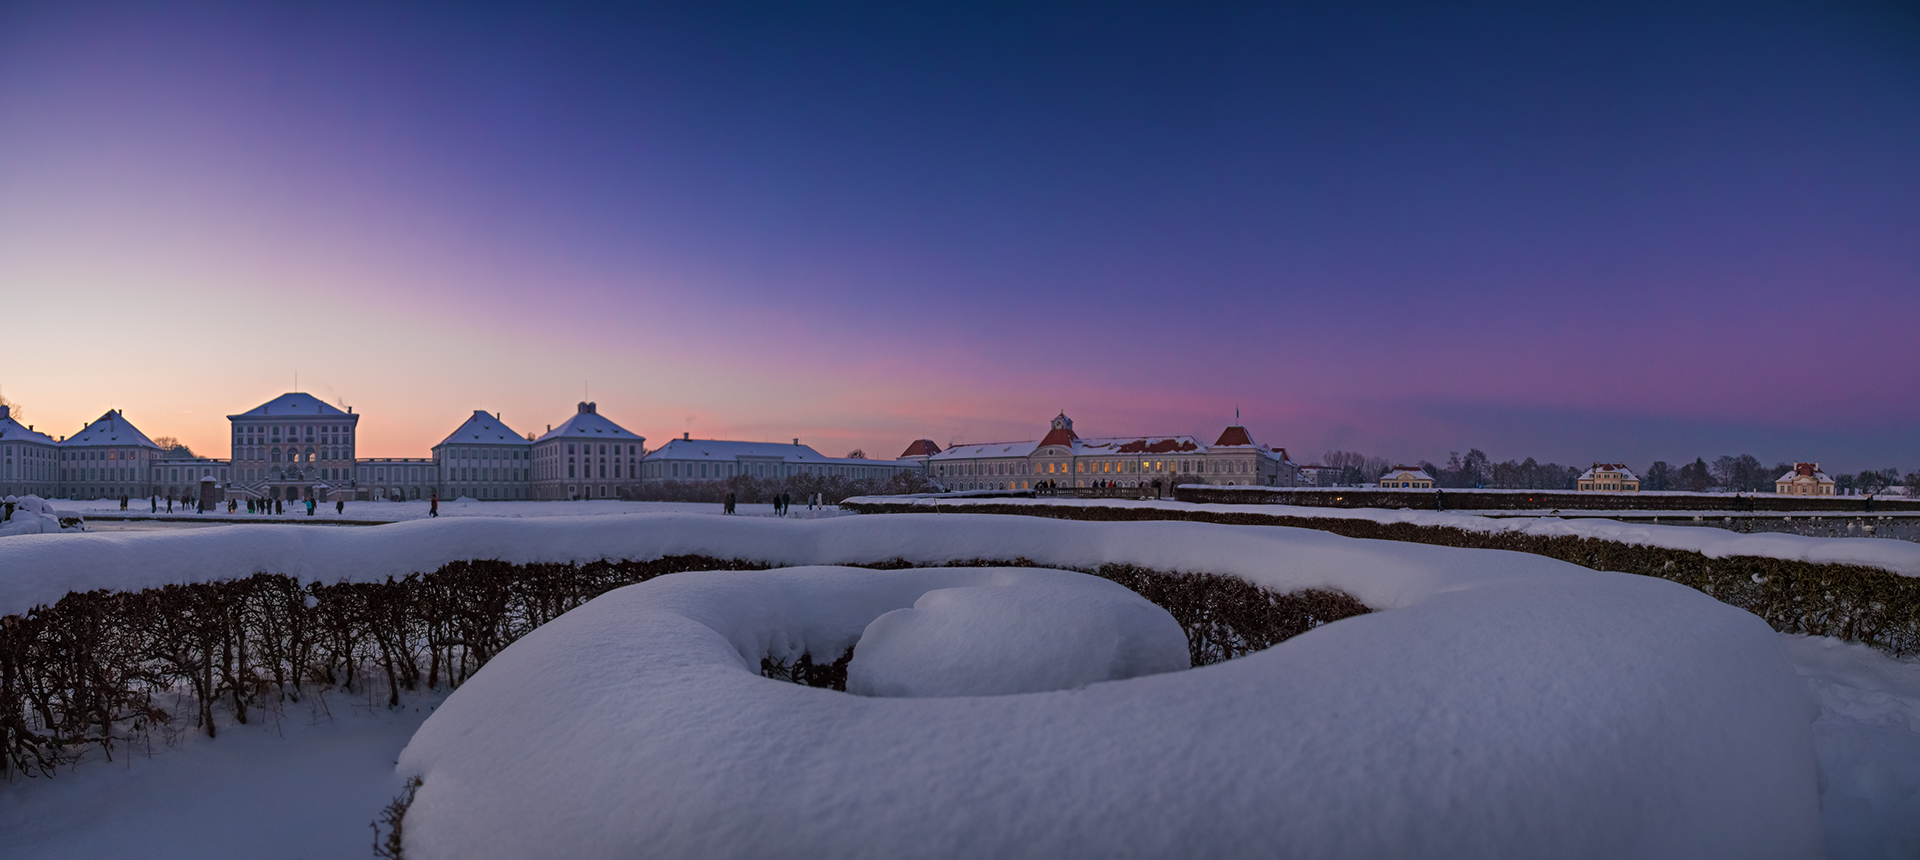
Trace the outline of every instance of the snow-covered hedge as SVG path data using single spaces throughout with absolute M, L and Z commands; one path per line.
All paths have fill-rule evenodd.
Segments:
M 51 606 L 0 618 L 0 750 L 9 771 L 46 774 L 93 744 L 107 747 L 180 722 L 179 712 L 211 736 L 222 717 L 245 723 L 256 709 L 283 696 L 297 699 L 317 688 L 376 683 L 397 703 L 401 690 L 459 684 L 513 641 L 607 590 L 679 571 L 770 567 L 769 561 L 681 555 L 639 561 L 549 562 L 456 561 L 423 574 L 373 581 L 308 582 L 277 573 L 129 591 L 75 591 Z M 1312 589 L 1281 594 L 1228 575 L 1163 572 L 1109 562 L 1088 571 L 1145 596 L 1171 615 L 1185 658 L 1196 666 L 1250 653 L 1330 621 L 1365 613 L 1367 608 L 1344 594 Z M 761 656 L 762 673 L 808 685 L 847 688 L 847 655 L 836 649 L 817 666 L 811 653 L 774 650 Z M 1099 628 L 1068 616 L 1055 621 L 1084 635 Z M 899 570 L 911 563 L 893 558 L 875 566 Z M 1032 565 L 1018 557 L 997 563 Z
M 1239 509 L 1178 503 L 1059 503 L 999 500 L 991 502 L 943 502 L 940 511 L 994 516 L 1010 514 L 1081 521 L 1139 522 L 1178 521 L 1311 529 L 1354 538 L 1411 542 L 1461 548 L 1508 550 L 1546 556 L 1590 568 L 1652 576 L 1685 584 L 1762 617 L 1781 631 L 1835 637 L 1870 645 L 1899 657 L 1920 651 L 1920 544 L 1900 540 L 1811 538 L 1792 535 L 1741 535 L 1710 528 L 1633 525 L 1597 520 L 1493 520 L 1477 517 L 1401 511 L 1317 511 L 1299 508 Z M 849 500 L 842 507 L 873 514 L 929 510 L 927 503 L 870 498 Z
M 836 653 L 919 595 L 1006 575 L 1003 571 L 805 569 L 685 574 L 613 591 L 516 641 L 443 704 L 400 756 L 400 771 L 424 779 L 405 820 L 409 858 L 837 857 L 1810 857 L 1822 854 L 1809 709 L 1773 633 L 1754 617 L 1670 582 L 1589 570 L 1539 557 L 1343 539 L 1308 532 L 1195 525 L 1044 523 L 1062 546 L 1085 551 L 1089 535 L 1128 544 L 1131 529 L 1156 533 L 1152 561 L 1189 569 L 1230 556 L 1259 583 L 1314 581 L 1367 594 L 1388 609 L 1316 629 L 1253 655 L 1196 669 L 1019 695 L 875 698 L 772 682 L 755 670 L 759 654 Z M 1076 659 L 1070 646 L 1006 630 L 1030 662 Z M 934 671 L 937 648 L 918 665 Z

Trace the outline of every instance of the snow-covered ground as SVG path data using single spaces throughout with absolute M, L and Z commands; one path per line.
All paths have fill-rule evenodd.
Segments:
M 1509 531 L 1542 536 L 1572 536 L 1699 552 L 1709 557 L 1750 556 L 1877 567 L 1910 576 L 1920 576 L 1920 543 L 1886 538 L 1822 538 L 1780 533 L 1743 534 L 1715 528 L 1625 522 L 1574 515 L 1563 517 L 1485 517 L 1467 513 L 1372 509 L 1344 509 L 1273 505 L 1200 504 L 1163 500 L 1033 499 L 905 499 L 885 496 L 848 498 L 847 503 L 908 504 L 927 511 L 998 505 L 1152 509 L 1369 521 L 1451 527 L 1480 532 Z
M 384 501 L 348 502 L 338 514 L 331 503 L 318 506 L 312 518 L 306 515 L 304 506 L 288 506 L 283 514 L 247 514 L 243 504 L 237 513 L 228 514 L 224 507 L 204 514 L 186 511 L 177 505 L 174 512 L 166 512 L 164 499 L 156 515 L 145 499 L 134 499 L 123 512 L 116 499 L 77 500 L 54 500 L 49 503 L 58 510 L 75 512 L 90 518 L 101 516 L 137 518 L 134 522 L 187 523 L 210 520 L 240 520 L 248 522 L 341 523 L 361 524 L 402 522 L 429 518 L 429 501 Z M 482 501 L 469 500 L 442 500 L 439 511 L 440 518 L 463 517 L 533 518 L 658 513 L 721 513 L 721 504 L 681 502 L 634 502 L 607 500 L 556 501 Z M 798 500 L 788 516 L 795 518 L 818 518 L 845 514 L 835 507 L 809 509 Z M 739 516 L 774 516 L 771 504 L 738 505 Z M 88 530 L 100 530 L 105 523 L 90 525 Z
M 251 726 L 225 725 L 215 740 L 189 731 L 174 746 L 116 756 L 111 763 L 98 756 L 49 778 L 0 780 L 0 855 L 21 860 L 96 860 L 100 858 L 322 860 L 371 856 L 372 822 L 404 785 L 393 764 L 407 740 L 444 697 L 444 693 L 405 696 L 402 708 L 389 710 L 382 694 L 376 702 L 335 691 L 303 703 L 288 703 L 277 719 L 258 711 Z
M 409 697 L 400 712 L 333 693 L 324 716 L 294 708 L 279 725 L 229 726 L 213 741 L 190 732 L 177 747 L 110 763 L 94 760 L 49 779 L 0 781 L 0 841 L 11 858 L 147 857 L 159 860 L 240 857 L 276 860 L 370 856 L 371 822 L 404 781 L 393 765 L 410 736 L 442 696 Z M 1812 723 L 1823 783 L 1822 824 L 1831 860 L 1875 860 L 1920 856 L 1920 662 L 1896 660 L 1868 648 L 1825 637 L 1779 637 L 1820 716 Z
M 1774 635 L 1751 617 L 1669 582 L 1593 572 L 1534 556 L 1348 539 L 1309 530 L 1171 522 L 1095 523 L 984 515 L 861 516 L 808 521 L 684 514 L 457 518 L 356 529 L 237 526 L 166 532 L 25 536 L 0 540 L 0 614 L 77 587 L 130 588 L 275 570 L 315 579 L 374 578 L 463 558 L 578 560 L 699 554 L 805 565 L 1017 557 L 1073 568 L 1111 562 L 1238 575 L 1280 590 L 1339 587 L 1381 612 L 1323 627 L 1260 654 L 1216 666 L 1015 696 L 876 700 L 762 680 L 749 653 L 793 656 L 816 643 L 811 612 L 839 612 L 842 639 L 926 593 L 1000 574 L 976 570 L 682 575 L 615 592 L 520 641 L 447 702 L 394 771 L 399 748 L 436 699 L 409 701 L 419 712 L 333 706 L 331 722 L 306 715 L 183 741 L 157 758 L 87 763 L 54 779 L 0 783 L 0 842 L 11 856 L 366 856 L 372 818 L 413 771 L 429 776 L 408 830 L 429 841 L 487 833 L 496 839 L 460 855 L 512 854 L 547 827 L 544 854 L 591 856 L 570 834 L 658 838 L 668 848 L 710 835 L 730 845 L 758 845 L 754 822 L 784 821 L 787 855 L 890 819 L 971 839 L 1020 839 L 1036 853 L 1078 833 L 1077 851 L 1195 854 L 1193 847 L 1316 845 L 1331 833 L 1344 856 L 1446 844 L 1484 857 L 1582 839 L 1577 854 L 1713 856 L 1701 834 L 1751 838 L 1742 855 L 1807 856 L 1805 833 L 1820 830 L 1835 858 L 1920 854 L 1920 665 L 1833 640 Z M 876 602 L 811 589 L 877 577 L 927 582 Z M 750 589 L 756 616 L 704 589 L 753 585 L 765 575 L 802 581 Z M 1258 806 L 1205 832 L 1167 823 L 1239 805 Z M 931 841 L 904 853 L 958 855 L 984 843 Z M 1124 819 L 1110 831 L 1085 829 L 1088 804 Z

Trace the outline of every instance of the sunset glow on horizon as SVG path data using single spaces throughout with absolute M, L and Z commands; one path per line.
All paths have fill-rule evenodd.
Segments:
M 116 407 L 149 436 L 175 436 L 205 456 L 227 456 L 227 417 L 298 388 L 358 412 L 361 457 L 419 457 L 479 408 L 525 435 L 564 421 L 584 399 L 655 446 L 682 435 L 787 442 L 890 459 L 919 437 L 949 443 L 1036 439 L 1063 408 L 1083 435 L 1188 434 L 1210 440 L 1239 413 L 1256 438 L 1307 464 L 1334 447 L 1413 462 L 1479 447 L 1497 459 L 1675 461 L 1749 451 L 1764 461 L 1818 460 L 1840 471 L 1920 464 L 1920 15 L 1873 3 L 1477 13 L 1424 8 L 1070 11 L 683 7 L 571 11 L 213 4 L 8 6 L 0 18 L 0 393 L 56 438 Z

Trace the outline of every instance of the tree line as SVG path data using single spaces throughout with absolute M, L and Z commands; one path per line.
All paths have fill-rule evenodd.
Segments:
M 1586 467 L 1537 462 L 1534 458 L 1495 462 L 1482 450 L 1473 447 L 1464 455 L 1452 451 L 1444 467 L 1422 459 L 1416 465 L 1433 477 L 1441 488 L 1573 490 Z M 1642 490 L 1704 492 L 1773 492 L 1778 478 L 1793 470 L 1793 463 L 1779 462 L 1769 468 L 1751 454 L 1724 455 L 1709 463 L 1702 457 L 1677 466 L 1662 459 L 1637 472 Z M 1895 490 L 1920 498 L 1920 469 L 1904 473 L 1896 467 L 1834 476 L 1837 494 L 1883 494 Z M 1353 451 L 1334 450 L 1326 452 L 1321 463 L 1338 470 L 1337 484 L 1350 486 L 1373 482 L 1399 463 Z

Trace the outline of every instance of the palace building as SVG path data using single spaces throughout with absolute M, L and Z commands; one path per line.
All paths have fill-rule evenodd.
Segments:
M 44 498 L 54 498 L 62 482 L 59 473 L 61 464 L 59 443 L 50 436 L 38 432 L 30 425 L 23 425 L 12 417 L 10 405 L 0 405 L 0 497 L 34 495 Z
M 356 479 L 355 437 L 359 416 L 338 408 L 305 393 L 287 393 L 243 413 L 229 415 L 232 441 L 231 480 L 222 479 L 228 494 L 259 499 L 297 500 L 310 498 L 329 499 L 337 492 L 353 497 Z
M 440 492 L 446 497 L 485 500 L 507 500 L 528 499 L 531 494 L 532 439 L 521 436 L 506 426 L 498 414 L 476 409 L 470 418 L 432 449 L 432 459 L 442 479 Z
M 1052 420 L 1049 432 L 1039 441 L 1005 442 L 955 445 L 943 451 L 927 440 L 919 440 L 902 455 L 902 460 L 924 460 L 930 478 L 950 490 L 1022 490 L 1047 485 L 1062 487 L 1093 487 L 1107 482 L 1122 487 L 1186 484 L 1262 486 L 1296 486 L 1298 472 L 1283 448 L 1272 448 L 1256 443 L 1243 425 L 1228 426 L 1211 446 L 1191 436 L 1161 436 L 1078 438 L 1072 420 L 1062 412 Z
M 580 402 L 575 414 L 557 428 L 551 428 L 531 444 L 533 463 L 533 498 L 553 500 L 620 498 L 621 489 L 637 484 L 640 459 L 645 455 L 645 439 L 597 413 L 597 403 Z
M 702 439 L 693 440 L 688 433 L 681 439 L 673 440 L 646 456 L 642 466 L 642 480 L 646 483 L 725 480 L 737 476 L 777 480 L 799 475 L 886 480 L 901 472 L 920 472 L 924 463 L 906 459 L 890 461 L 827 457 L 796 439 L 790 444 Z

